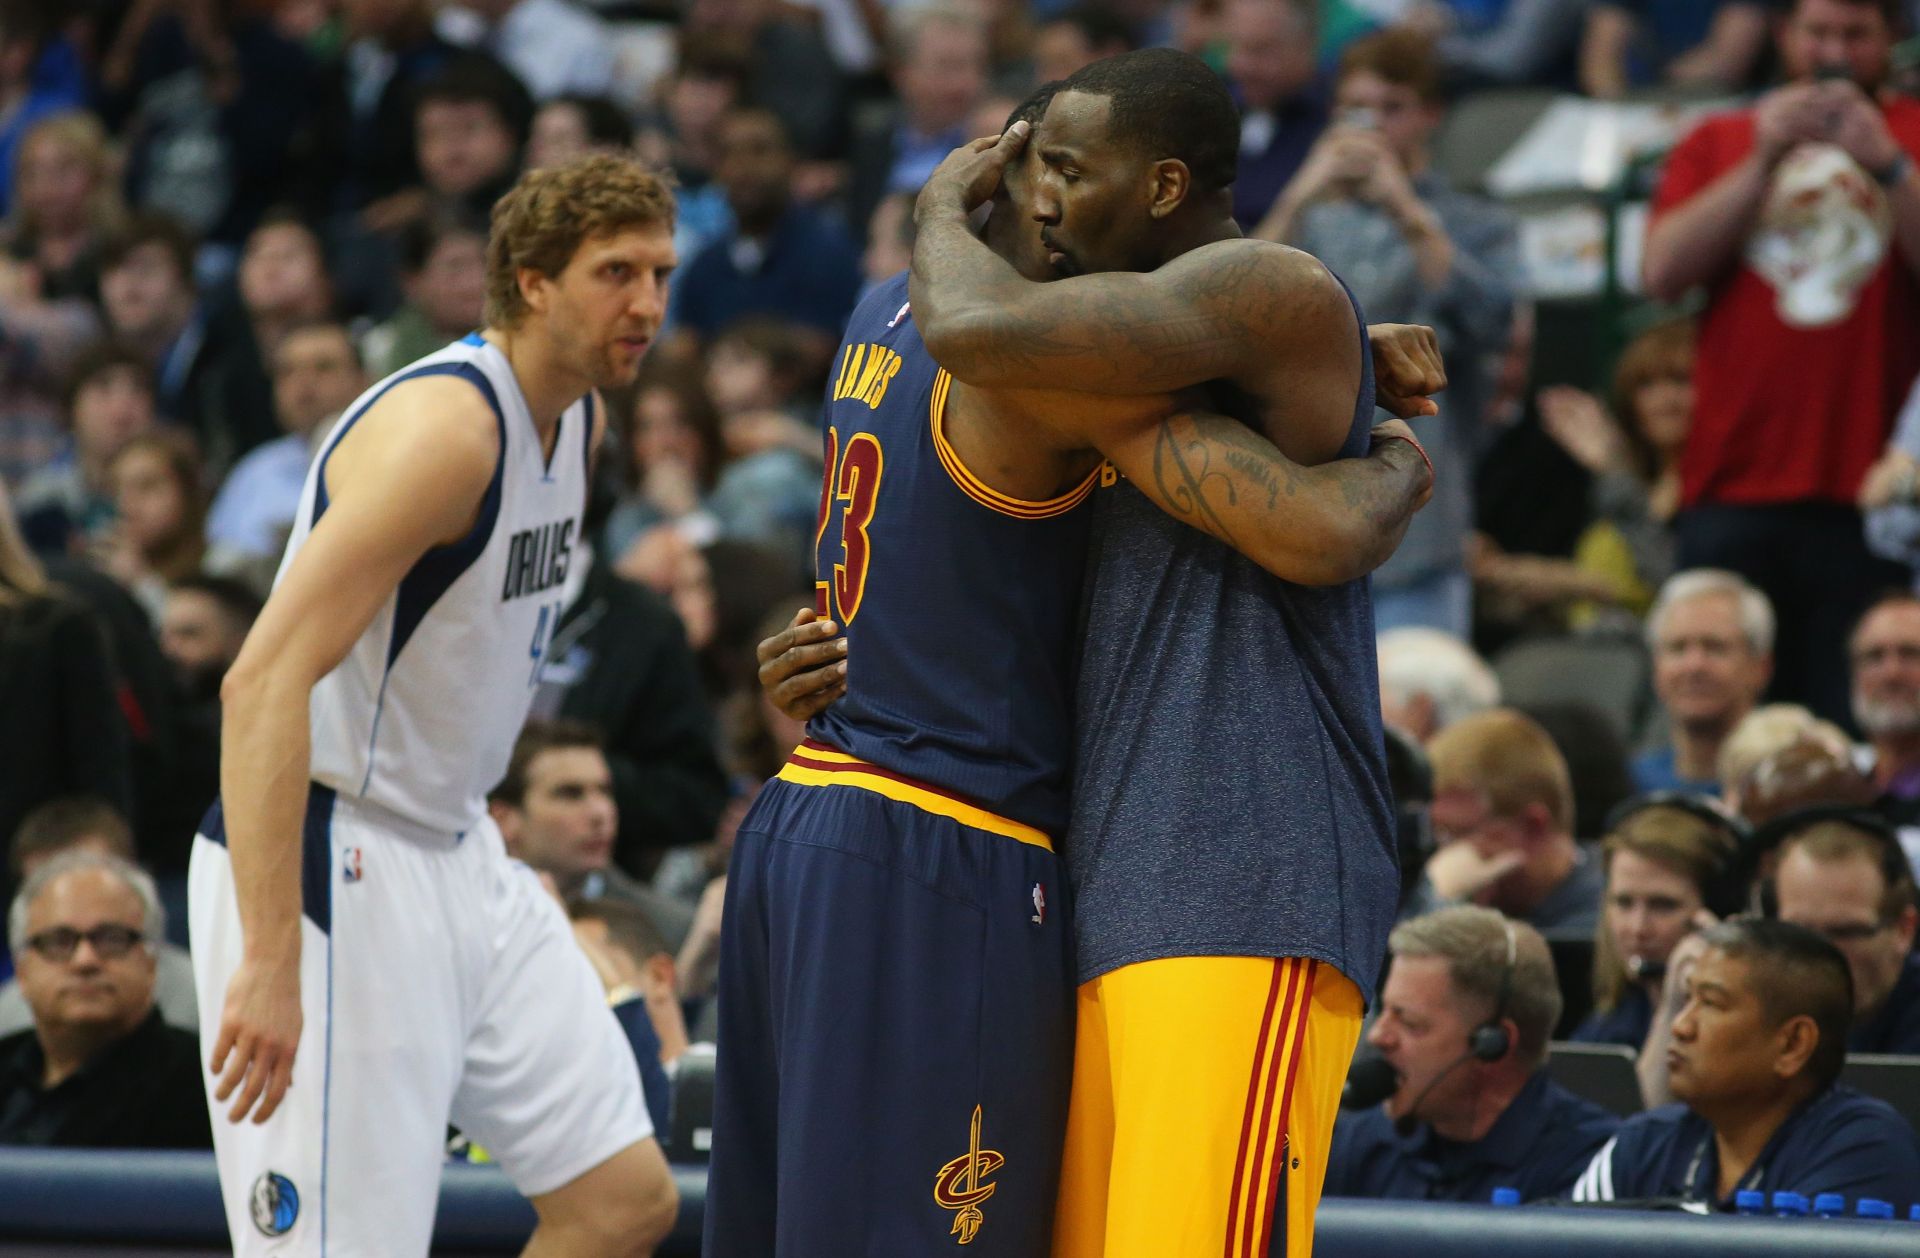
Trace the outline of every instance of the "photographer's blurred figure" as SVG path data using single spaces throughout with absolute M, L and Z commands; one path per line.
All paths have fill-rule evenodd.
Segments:
M 1582 1174 L 1573 1195 L 1578 1202 L 1677 1200 L 1698 1210 L 1732 1211 L 1739 1191 L 1823 1193 L 1906 1202 L 1920 1179 L 1920 1140 L 1891 1106 L 1838 1085 L 1852 1016 L 1853 996 L 1846 958 L 1824 938 L 1796 924 L 1738 917 L 1703 931 L 1698 959 L 1670 980 L 1684 984 L 1688 999 L 1675 1021 L 1667 1054 L 1671 1091 L 1678 1101 L 1629 1118 Z

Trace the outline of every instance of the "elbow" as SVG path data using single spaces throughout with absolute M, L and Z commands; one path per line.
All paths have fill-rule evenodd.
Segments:
M 248 661 L 242 660 L 235 663 L 223 676 L 219 691 L 219 698 L 223 710 L 229 712 L 241 710 L 251 705 L 264 688 L 266 680 L 264 670 Z
M 917 306 L 913 312 L 915 325 L 930 356 L 949 373 L 970 383 L 980 383 L 977 372 L 981 339 L 979 334 L 980 320 L 948 304 L 934 306 L 925 312 Z
M 1642 286 L 1647 296 L 1664 304 L 1672 304 L 1684 296 L 1689 284 L 1672 250 L 1659 247 L 1653 241 L 1649 241 L 1642 267 Z

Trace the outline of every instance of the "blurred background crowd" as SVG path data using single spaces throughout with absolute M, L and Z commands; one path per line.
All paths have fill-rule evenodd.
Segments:
M 1471 900 L 1536 929 L 1553 957 L 1551 1017 L 1517 1029 L 1529 1055 L 1552 1036 L 1664 1046 L 1685 1034 L 1671 954 L 1763 886 L 1766 911 L 1824 934 L 1849 961 L 1854 1048 L 1920 1054 L 1912 861 L 1920 849 L 1920 303 L 1920 104 L 1909 99 L 1920 0 L 103 0 L 99 0 L 0 0 L 0 813 L 19 987 L 0 995 L 0 1141 L 98 1143 L 47 1117 L 48 1098 L 133 1029 L 193 1020 L 184 938 L 184 866 L 197 821 L 218 788 L 219 683 L 269 588 L 315 446 L 369 384 L 481 324 L 488 208 L 522 171 L 600 148 L 637 151 L 677 180 L 679 258 L 667 330 L 632 389 L 612 399 L 588 536 L 521 749 L 493 807 L 512 850 L 553 877 L 612 993 L 646 1012 L 634 1034 L 670 1067 L 701 1039 L 731 827 L 801 733 L 754 685 L 754 645 L 811 600 L 821 388 L 844 321 L 863 292 L 907 265 L 917 187 L 952 146 L 995 130 L 1033 88 L 1116 51 L 1163 44 L 1194 51 L 1226 76 L 1243 111 L 1235 214 L 1246 233 L 1308 249 L 1350 283 L 1372 319 L 1435 326 L 1453 383 L 1420 431 L 1438 471 L 1436 495 L 1374 582 L 1385 714 L 1394 734 L 1408 922 Z M 1395 940 L 1396 963 L 1505 947 L 1503 1003 L 1516 980 L 1510 946 L 1468 924 Z M 102 1010 L 57 984 L 73 967 L 144 966 Z M 63 927 L 69 902 L 117 905 L 122 932 Z M 1414 1105 L 1403 1061 L 1401 1107 L 1425 1120 L 1457 1101 L 1438 1082 Z M 1729 899 L 1727 849 L 1768 852 Z M 1667 789 L 1695 801 L 1616 811 L 1629 797 Z M 1739 957 L 1792 948 L 1723 939 Z M 1648 1103 L 1685 1091 L 1646 1077 Z

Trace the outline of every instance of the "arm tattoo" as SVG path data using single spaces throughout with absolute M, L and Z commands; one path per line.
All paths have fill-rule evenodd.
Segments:
M 1175 430 L 1175 421 L 1186 417 L 1172 417 L 1160 423 L 1153 459 L 1155 482 L 1169 514 L 1183 523 L 1200 528 L 1237 549 L 1240 545 L 1207 499 L 1207 482 L 1216 478 L 1225 481 L 1226 504 L 1237 504 L 1238 498 L 1232 477 L 1226 472 L 1210 471 L 1211 451 L 1206 442 L 1197 435 L 1183 439 Z

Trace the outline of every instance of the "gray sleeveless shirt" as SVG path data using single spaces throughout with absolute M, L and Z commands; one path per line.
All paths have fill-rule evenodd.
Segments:
M 1394 917 L 1399 883 L 1380 714 L 1373 622 L 1367 580 L 1317 589 L 1282 582 L 1215 539 L 1169 518 L 1123 478 L 1098 490 L 1085 603 L 1086 632 L 1077 690 L 1077 751 L 1072 818 L 1065 850 L 1076 927 L 1078 982 L 1144 960 L 1201 955 L 1300 956 L 1328 962 L 1355 983 L 1370 1003 Z M 1367 453 L 1375 383 L 1363 329 L 1364 376 L 1343 458 Z

